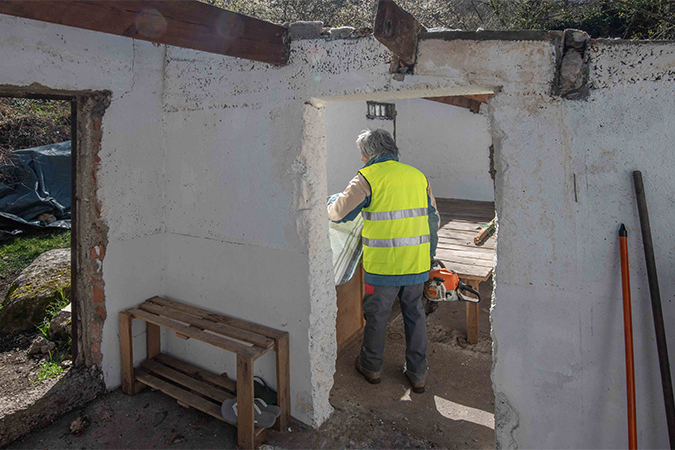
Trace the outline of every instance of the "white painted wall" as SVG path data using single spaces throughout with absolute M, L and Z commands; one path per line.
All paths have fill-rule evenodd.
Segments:
M 488 201 L 494 201 L 494 191 L 493 182 L 489 174 L 489 147 L 492 142 L 485 105 L 481 108 L 482 112 L 476 115 L 467 109 L 422 99 L 397 100 L 397 140 L 401 153 L 401 161 L 413 165 L 425 173 L 436 197 Z
M 454 198 L 487 201 L 494 201 L 493 183 L 489 175 L 489 149 L 491 138 L 485 105 L 481 114 L 474 114 L 467 109 L 422 99 L 395 100 L 396 110 L 397 143 L 400 150 L 400 161 L 415 166 L 427 176 L 435 196 L 441 198 Z M 350 180 L 363 165 L 355 141 L 362 130 L 381 128 L 393 133 L 394 124 L 392 120 L 370 119 L 366 118 L 366 101 L 353 102 L 329 102 L 325 107 L 326 135 L 328 146 L 328 195 L 342 191 Z
M 325 211 L 325 195 L 328 191 L 325 118 L 327 102 L 478 93 L 498 87 L 488 115 L 498 171 L 495 195 L 500 224 L 492 315 L 497 442 L 502 448 L 625 447 L 625 393 L 616 228 L 621 221 L 629 227 L 635 323 L 639 439 L 643 447 L 666 447 L 667 439 L 630 170 L 642 169 L 646 179 L 666 323 L 674 323 L 674 257 L 672 152 L 675 44 L 601 43 L 590 46 L 592 94 L 586 101 L 564 101 L 550 96 L 557 48 L 552 40 L 506 40 L 437 38 L 420 41 L 416 74 L 397 82 L 388 73 L 388 52 L 372 38 L 342 41 L 301 41 L 293 43 L 291 64 L 283 68 L 180 49 L 159 47 L 114 36 L 0 16 L 0 84 L 27 85 L 35 82 L 57 89 L 112 89 L 113 101 L 105 116 L 99 179 L 105 219 L 110 227 L 110 242 L 104 262 L 108 315 L 104 330 L 104 373 L 109 387 L 120 384 L 116 312 L 157 293 L 290 331 L 293 415 L 316 426 L 328 416 L 335 354 L 335 304 Z M 216 350 L 166 336 L 165 350 L 211 368 L 233 373 L 232 361 Z M 256 365 L 256 371 L 272 379 L 271 360 Z M 675 348 L 675 332 L 668 343 Z
M 344 101 L 327 103 L 324 111 L 327 152 L 328 195 L 342 192 L 349 182 L 363 166 L 360 151 L 354 142 L 362 130 L 383 128 L 393 134 L 393 120 L 371 119 L 366 118 L 367 106 L 366 101 L 350 102 Z
M 503 133 L 498 170 L 498 213 L 500 222 L 495 296 L 492 320 L 496 359 L 493 380 L 503 423 L 498 432 L 503 446 L 550 448 L 627 448 L 625 367 L 621 285 L 617 231 L 621 222 L 628 226 L 636 374 L 638 437 L 639 445 L 645 448 L 668 448 L 668 440 L 648 286 L 631 171 L 641 169 L 645 178 L 669 347 L 675 345 L 675 310 L 672 300 L 675 295 L 675 233 L 672 229 L 675 183 L 671 174 L 675 163 L 672 150 L 675 125 L 675 85 L 671 68 L 675 61 L 675 45 L 599 43 L 591 47 L 591 79 L 596 88 L 587 100 L 562 102 L 539 99 L 499 98 L 494 104 L 494 119 Z M 517 115 L 509 104 L 524 111 Z
M 163 230 L 164 196 L 162 145 L 163 135 L 161 122 L 163 65 L 164 48 L 145 42 L 62 26 L 0 15 L 0 53 L 4 62 L 0 65 L 0 85 L 26 86 L 35 83 L 51 88 L 68 91 L 107 90 L 112 91 L 112 101 L 102 121 L 101 163 L 97 176 L 102 207 L 101 213 L 109 228 L 109 240 L 103 265 L 106 297 L 107 319 L 103 327 L 102 367 L 108 387 L 118 386 L 120 382 L 119 347 L 117 317 L 119 311 L 132 306 L 161 291 L 162 283 L 164 243 Z M 134 327 L 136 348 L 144 349 L 143 329 L 138 322 Z M 142 356 L 142 352 L 137 352 L 137 362 Z

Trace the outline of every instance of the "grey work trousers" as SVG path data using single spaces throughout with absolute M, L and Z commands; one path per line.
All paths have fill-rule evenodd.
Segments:
M 388 320 L 394 300 L 399 297 L 404 322 L 406 339 L 406 375 L 414 382 L 424 382 L 428 371 L 427 362 L 427 342 L 426 319 L 424 308 L 422 303 L 423 283 L 415 285 L 405 286 L 367 286 L 373 293 L 365 293 L 363 300 L 363 309 L 366 322 L 362 347 L 360 356 L 363 369 L 372 372 L 380 372 L 382 366 L 385 340 Z

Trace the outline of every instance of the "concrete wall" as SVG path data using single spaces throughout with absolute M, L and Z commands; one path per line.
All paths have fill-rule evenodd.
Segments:
M 435 197 L 490 201 L 494 200 L 493 183 L 489 175 L 489 149 L 491 138 L 488 124 L 487 107 L 483 107 L 483 114 L 474 114 L 467 109 L 422 99 L 395 100 L 397 115 L 396 120 L 397 142 L 401 152 L 400 161 L 416 167 L 425 173 L 431 184 Z M 394 124 L 392 120 L 366 119 L 366 101 L 354 102 L 332 102 L 325 106 L 325 129 L 328 146 L 328 195 L 341 191 L 361 167 L 360 154 L 354 142 L 361 130 L 381 128 L 393 133 Z
M 498 172 L 498 213 L 500 222 L 495 301 L 492 318 L 496 361 L 493 376 L 498 402 L 498 440 L 505 446 L 593 448 L 623 448 L 627 447 L 625 370 L 618 237 L 618 225 L 624 222 L 628 226 L 637 394 L 638 440 L 646 449 L 668 447 L 665 417 L 641 237 L 631 173 L 640 169 L 645 177 L 666 327 L 675 320 L 675 310 L 671 301 L 675 293 L 673 210 L 673 115 L 675 44 L 599 42 L 594 43 L 589 49 L 591 94 L 585 101 L 521 100 L 520 107 L 526 117 L 507 107 L 514 99 L 500 97 L 494 104 L 494 119 L 502 133 Z M 670 347 L 675 343 L 675 330 L 667 329 Z
M 639 432 L 641 447 L 666 447 L 667 437 L 630 171 L 641 168 L 646 179 L 663 299 L 675 296 L 674 257 L 672 156 L 675 44 L 594 42 L 589 50 L 591 94 L 586 100 L 568 101 L 552 96 L 560 50 L 560 34 L 435 33 L 421 39 L 416 74 L 398 82 L 388 74 L 388 52 L 373 39 L 293 42 L 291 63 L 283 68 L 180 49 L 160 47 L 116 37 L 0 16 L 0 86 L 39 84 L 62 90 L 111 89 L 114 99 L 104 117 L 100 167 L 97 172 L 104 217 L 109 227 L 109 243 L 103 265 L 108 316 L 103 332 L 103 367 L 108 387 L 119 385 L 119 369 L 116 312 L 157 293 L 290 331 L 293 415 L 317 426 L 331 413 L 328 400 L 335 360 L 335 301 L 324 207 L 328 181 L 324 106 L 334 101 L 360 101 L 495 92 L 488 118 L 494 144 L 497 173 L 495 199 L 500 223 L 492 317 L 497 444 L 506 448 L 625 447 L 625 394 L 616 226 L 623 221 L 629 228 L 634 301 Z M 215 369 L 233 372 L 232 360 L 205 346 L 165 336 L 165 351 Z M 256 371 L 272 379 L 270 359 L 257 363 Z M 675 319 L 671 303 L 663 302 L 666 324 Z

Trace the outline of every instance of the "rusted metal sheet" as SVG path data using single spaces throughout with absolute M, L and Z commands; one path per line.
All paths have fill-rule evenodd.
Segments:
M 287 29 L 281 26 L 218 8 L 193 0 L 175 0 L 169 1 L 151 0 L 0 0 L 0 14 L 15 16 L 117 35 L 159 43 L 259 61 L 282 66 L 288 61 Z
M 374 37 L 394 53 L 403 62 L 408 65 L 414 64 L 416 59 L 417 43 L 419 33 L 426 30 L 411 14 L 403 10 L 391 0 L 380 0 L 378 6 L 378 10 L 374 26 Z
M 478 113 L 480 109 L 481 102 L 464 96 L 446 96 L 442 97 L 425 97 L 425 99 L 438 102 L 469 109 L 471 112 Z

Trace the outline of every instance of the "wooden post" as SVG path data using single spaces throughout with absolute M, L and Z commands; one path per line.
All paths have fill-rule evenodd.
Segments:
M 660 371 L 661 375 L 663 393 L 670 447 L 675 449 L 675 403 L 667 345 L 657 273 L 652 236 L 642 174 L 638 171 L 634 171 L 633 174 L 637 200 L 639 216 L 641 227 L 652 309 Z
M 274 428 L 279 431 L 285 431 L 290 421 L 290 383 L 289 342 L 289 336 L 287 333 L 276 340 L 276 364 L 277 386 L 277 404 L 281 409 L 281 413 L 276 422 Z
M 411 14 L 405 11 L 395 4 L 393 0 L 379 0 L 378 9 L 374 26 L 374 37 L 391 51 L 407 65 L 415 64 L 418 38 L 419 33 L 427 30 Z
M 160 334 L 160 328 L 158 325 L 146 322 L 146 339 L 147 355 L 147 359 L 151 359 L 158 355 L 161 351 Z
M 80 28 L 163 44 L 254 60 L 277 65 L 284 65 L 288 62 L 287 29 L 281 26 L 192 0 L 95 0 L 1 0 L 0 5 L 0 14 L 4 14 Z
M 476 344 L 479 339 L 479 303 L 466 302 L 467 333 L 467 342 L 470 344 Z M 479 291 L 479 281 L 474 279 L 468 280 L 467 281 L 470 286 L 477 291 Z
M 133 353 L 132 330 L 132 316 L 124 311 L 119 313 L 119 327 L 120 349 L 121 367 L 122 389 L 123 392 L 128 395 L 135 395 L 134 380 Z
M 238 446 L 244 449 L 255 449 L 254 404 L 254 387 L 253 358 L 247 355 L 237 354 L 237 392 L 238 420 L 237 424 L 238 430 Z

